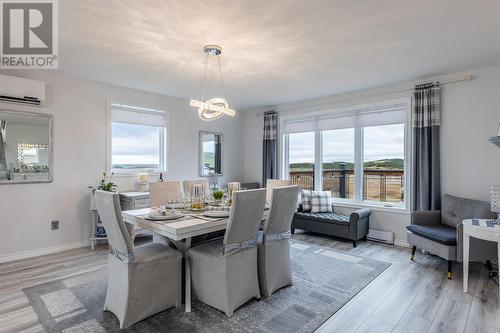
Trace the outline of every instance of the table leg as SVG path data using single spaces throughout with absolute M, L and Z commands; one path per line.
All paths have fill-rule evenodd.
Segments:
M 191 312 L 191 270 L 189 256 L 189 250 L 191 246 L 191 237 L 187 238 L 186 237 L 184 248 L 185 271 L 185 312 Z
M 470 236 L 464 232 L 463 237 L 463 291 L 466 292 L 468 291 L 468 281 L 469 261 L 469 250 Z

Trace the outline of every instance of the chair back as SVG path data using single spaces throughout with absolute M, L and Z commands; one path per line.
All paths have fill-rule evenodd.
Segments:
M 205 195 L 209 193 L 209 181 L 206 179 L 201 179 L 197 180 L 184 180 L 183 183 L 183 190 L 185 195 L 187 195 L 191 193 L 193 186 L 197 184 L 201 184 L 203 187 L 203 188 Z
M 95 193 L 95 202 L 99 216 L 106 230 L 110 251 L 120 258 L 119 259 L 125 262 L 129 262 L 133 261 L 133 244 L 130 236 L 124 222 L 123 223 L 119 198 L 119 193 L 97 190 Z
M 484 218 L 486 219 L 491 218 L 496 219 L 496 214 L 491 211 L 490 203 L 489 202 L 452 196 L 447 194 L 442 196 L 441 223 L 450 227 L 454 227 L 463 222 L 464 219 L 479 218 Z
M 255 246 L 257 238 L 259 226 L 260 226 L 265 205 L 266 189 L 254 189 L 256 190 L 234 191 L 232 199 L 232 207 L 227 228 L 224 237 L 224 244 L 226 251 L 230 248 L 246 242 L 251 244 L 244 244 L 243 249 L 247 245 Z
M 171 201 L 182 201 L 183 197 L 180 188 L 180 181 L 166 181 L 160 182 L 150 183 L 150 206 L 153 207 L 164 205 Z
M 277 187 L 273 189 L 273 196 L 271 209 L 269 215 L 269 217 L 264 226 L 264 235 L 269 234 L 283 235 L 289 232 L 292 220 L 297 207 L 299 188 L 298 186 L 287 186 L 283 187 Z
M 291 180 L 271 179 L 267 179 L 266 186 L 267 191 L 266 196 L 266 201 L 270 203 L 271 203 L 273 198 L 273 189 L 276 187 L 281 187 L 288 186 L 292 185 L 292 184 Z

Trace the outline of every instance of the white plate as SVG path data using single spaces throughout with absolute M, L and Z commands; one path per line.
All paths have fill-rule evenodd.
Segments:
M 185 216 L 181 213 L 167 213 L 167 215 L 162 215 L 159 213 L 153 213 L 148 215 L 148 219 L 156 221 L 158 221 L 173 220 L 181 218 Z
M 213 217 L 217 218 L 222 217 L 229 217 L 230 213 L 230 211 L 218 211 L 212 210 L 214 211 L 207 211 L 202 215 L 209 217 Z
M 181 209 L 185 207 L 185 203 L 179 202 L 181 203 L 174 203 L 166 204 L 165 207 L 169 209 Z

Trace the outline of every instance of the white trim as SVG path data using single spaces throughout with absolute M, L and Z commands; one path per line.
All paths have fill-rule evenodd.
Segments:
M 343 200 L 339 200 L 334 198 L 333 204 L 334 208 L 336 207 L 351 208 L 355 209 L 358 208 L 369 208 L 373 211 L 378 211 L 398 214 L 405 215 L 411 215 L 408 209 L 404 207 L 398 206 L 387 206 L 383 204 L 379 204 L 376 202 L 369 202 L 365 201 L 363 202 L 359 202 L 352 200 L 347 199 Z
M 48 247 L 31 250 L 18 252 L 0 256 L 0 263 L 10 262 L 25 259 L 36 257 L 68 250 L 90 246 L 90 240 L 85 240 L 79 242 L 62 244 Z

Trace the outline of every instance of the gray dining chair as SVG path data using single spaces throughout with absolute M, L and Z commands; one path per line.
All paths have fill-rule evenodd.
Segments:
M 189 253 L 191 265 L 193 295 L 200 301 L 224 312 L 230 318 L 236 309 L 254 297 L 260 299 L 257 268 L 257 241 L 258 231 L 265 205 L 266 189 L 257 189 L 255 190 L 237 191 L 233 193 L 232 202 L 232 207 L 226 231 L 223 239 L 214 240 L 192 248 Z
M 268 203 L 272 203 L 273 191 L 273 189 L 277 187 L 290 186 L 292 185 L 292 181 L 290 180 L 276 179 L 267 179 L 266 184 L 266 190 L 267 188 L 266 196 L 266 200 Z
M 268 219 L 264 225 L 263 231 L 260 232 L 258 246 L 258 270 L 260 293 L 268 298 L 275 291 L 281 288 L 292 284 L 292 278 L 290 262 L 290 254 L 289 239 L 291 236 L 290 226 L 295 212 L 298 199 L 299 186 L 286 186 L 284 187 L 275 187 L 272 192 L 272 204 Z
M 171 307 L 180 305 L 182 284 L 181 276 L 182 260 L 182 254 L 176 250 L 161 244 L 151 244 L 134 247 L 122 218 L 120 206 L 119 197 L 117 193 L 102 191 L 96 191 L 95 196 L 98 213 L 104 225 L 108 237 L 109 249 L 108 269 L 109 273 L 107 291 L 104 310 L 114 313 L 120 323 L 120 328 L 126 328 L 141 320 Z

